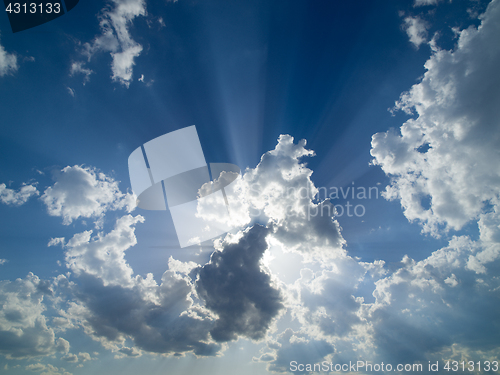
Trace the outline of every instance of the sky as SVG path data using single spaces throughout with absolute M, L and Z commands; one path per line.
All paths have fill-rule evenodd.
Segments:
M 0 372 L 4 374 L 276 374 L 405 372 L 450 373 L 455 362 L 468 373 L 497 373 L 500 356 L 500 76 L 500 0 L 411 0 L 357 1 L 318 0 L 178 1 L 113 0 L 101 2 L 81 0 L 69 13 L 44 24 L 13 34 L 6 12 L 0 18 Z M 182 248 L 170 210 L 149 211 L 137 207 L 127 161 L 133 151 L 157 137 L 195 125 L 206 162 L 235 164 L 242 172 L 235 178 L 228 234 Z M 197 216 L 217 224 L 216 210 L 197 201 Z

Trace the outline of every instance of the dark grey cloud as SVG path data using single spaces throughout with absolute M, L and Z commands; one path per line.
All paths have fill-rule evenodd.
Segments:
M 141 350 L 148 352 L 170 354 L 190 352 L 200 356 L 214 356 L 221 348 L 219 344 L 211 342 L 208 332 L 213 325 L 212 319 L 200 309 L 196 310 L 189 295 L 192 291 L 192 287 L 188 281 L 169 270 L 162 276 L 162 284 L 151 289 L 149 294 L 140 283 L 132 287 L 124 287 L 117 285 L 104 285 L 103 280 L 84 273 L 79 276 L 79 286 L 74 286 L 72 292 L 80 308 L 70 311 L 71 318 L 80 322 L 86 332 L 106 346 L 128 356 L 138 356 Z M 123 346 L 126 339 L 132 340 L 134 344 L 133 349 Z
M 234 340 L 240 335 L 256 340 L 263 338 L 273 319 L 283 307 L 282 298 L 279 291 L 272 286 L 270 276 L 261 269 L 260 260 L 268 247 L 266 237 L 270 231 L 264 227 L 255 225 L 244 233 L 237 243 L 224 243 L 222 251 L 216 251 L 212 254 L 210 262 L 200 269 L 196 287 L 198 294 L 206 303 L 206 307 L 218 315 L 215 325 L 210 332 L 213 338 L 219 342 Z

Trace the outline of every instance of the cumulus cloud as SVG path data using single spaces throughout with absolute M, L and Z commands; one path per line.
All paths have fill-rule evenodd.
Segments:
M 127 356 L 138 356 L 143 351 L 147 352 L 171 354 L 189 352 L 202 356 L 214 355 L 222 348 L 210 339 L 209 332 L 213 318 L 200 306 L 195 304 L 192 297 L 193 285 L 188 276 L 169 270 L 162 275 L 162 283 L 158 286 L 150 274 L 146 279 L 136 276 L 134 285 L 130 287 L 105 285 L 97 278 L 87 275 L 80 275 L 79 279 L 83 286 L 72 291 L 77 300 L 69 304 L 65 314 L 75 325 L 83 328 L 86 333 L 109 349 Z M 134 347 L 125 346 L 126 340 L 132 340 Z
M 420 221 L 424 232 L 438 236 L 451 230 L 459 230 L 471 221 L 478 223 L 479 239 L 472 239 L 465 235 L 453 237 L 447 246 L 434 252 L 431 256 L 418 262 L 408 257 L 403 258 L 401 267 L 391 275 L 377 281 L 374 293 L 376 301 L 366 312 L 365 319 L 371 322 L 371 339 L 381 357 L 400 361 L 404 359 L 421 360 L 447 356 L 456 360 L 474 352 L 478 359 L 498 354 L 497 343 L 499 320 L 494 311 L 498 310 L 500 243 L 499 193 L 500 189 L 500 156 L 498 149 L 500 138 L 500 112 L 497 104 L 500 99 L 498 67 L 500 63 L 500 48 L 496 42 L 499 31 L 500 1 L 491 1 L 478 28 L 470 27 L 460 32 L 457 47 L 450 52 L 436 48 L 425 66 L 427 70 L 422 80 L 401 96 L 395 107 L 417 115 L 403 124 L 399 133 L 393 130 L 373 135 L 371 152 L 374 160 L 393 179 L 385 192 L 385 198 L 399 200 L 408 219 Z
M 12 205 L 21 205 L 27 202 L 29 198 L 35 195 L 39 195 L 39 192 L 34 184 L 25 184 L 17 191 L 6 187 L 6 184 L 2 183 L 0 186 L 0 201 L 5 204 Z
M 101 279 L 104 285 L 115 285 L 130 286 L 132 282 L 132 277 L 133 271 L 124 258 L 126 250 L 137 243 L 134 226 L 145 219 L 139 215 L 135 217 L 127 215 L 118 219 L 113 230 L 107 234 L 99 233 L 92 238 L 92 230 L 86 231 L 76 234 L 69 240 L 65 246 L 67 249 L 65 256 L 66 264 L 77 276 L 84 273 Z
M 272 286 L 270 276 L 261 268 L 260 260 L 267 249 L 266 236 L 270 231 L 266 228 L 256 225 L 248 230 L 234 243 L 223 242 L 220 251 L 213 252 L 210 262 L 199 271 L 199 278 L 196 284 L 197 293 L 205 302 L 207 308 L 218 315 L 214 328 L 210 332 L 215 340 L 221 342 L 235 340 L 238 336 L 242 336 L 257 340 L 263 338 L 272 320 L 284 306 L 279 291 Z
M 8 74 L 12 74 L 16 72 L 18 68 L 17 59 L 16 55 L 15 54 L 11 54 L 6 51 L 2 45 L 0 45 L 0 76 L 4 76 Z
M 306 144 L 305 139 L 294 144 L 294 138 L 289 135 L 281 135 L 274 150 L 265 153 L 256 167 L 247 169 L 242 177 L 235 180 L 231 191 L 225 190 L 230 209 L 230 225 L 237 227 L 250 226 L 254 223 L 262 223 L 271 229 L 273 242 L 282 245 L 285 251 L 299 253 L 308 260 L 333 258 L 344 252 L 343 247 L 345 242 L 340 233 L 340 228 L 337 221 L 331 220 L 335 213 L 333 206 L 328 201 L 315 203 L 314 200 L 318 190 L 311 181 L 312 170 L 307 167 L 303 159 L 309 156 L 313 156 L 314 152 L 305 148 Z M 207 199 L 198 205 L 198 214 L 208 221 L 218 221 L 217 209 L 222 203 Z M 226 178 L 223 174 L 220 179 Z M 215 183 L 214 190 L 218 189 Z
M 78 279 L 78 284 L 72 282 L 65 276 L 61 275 L 57 281 L 58 289 L 70 299 L 66 305 L 61 307 L 61 318 L 59 322 L 61 326 L 82 327 L 84 332 L 120 356 L 140 356 L 143 352 L 164 353 L 171 354 L 189 352 L 202 356 L 215 355 L 222 347 L 211 339 L 209 332 L 213 324 L 213 316 L 197 302 L 193 278 L 188 274 L 198 266 L 194 263 L 185 263 L 171 259 L 159 285 L 149 273 L 146 278 L 133 274 L 133 270 L 124 258 L 125 251 L 137 243 L 134 231 L 135 225 L 144 219 L 140 216 L 127 215 L 118 219 L 114 229 L 107 234 L 99 233 L 93 237 L 91 230 L 76 234 L 65 244 L 67 265 Z M 130 340 L 134 343 L 133 348 L 125 344 Z
M 428 26 L 426 22 L 419 17 L 413 17 L 409 16 L 404 19 L 403 26 L 410 40 L 410 42 L 414 44 L 417 48 L 423 43 L 427 42 L 427 30 Z
M 500 182 L 500 155 L 498 151 L 500 140 L 500 108 L 497 104 L 500 100 L 498 65 L 500 61 L 500 46 L 496 41 L 500 26 L 497 21 L 500 14 L 500 2 L 494 0 L 488 7 L 478 28 L 472 26 L 461 31 L 456 49 L 451 51 L 436 49 L 425 65 L 427 70 L 421 81 L 401 96 L 395 108 L 416 113 L 416 117 L 409 120 L 397 131 L 378 133 L 373 136 L 371 153 L 374 158 L 374 164 L 379 165 L 392 179 L 391 185 L 386 189 L 385 196 L 390 199 L 399 199 L 408 220 L 420 220 L 425 232 L 437 234 L 440 227 L 458 230 L 471 220 L 485 214 L 487 205 L 498 205 Z
M 28 358 L 53 354 L 58 351 L 64 352 L 69 348 L 69 344 L 65 339 L 55 337 L 54 330 L 47 326 L 47 319 L 44 314 L 46 307 L 43 302 L 44 296 L 53 294 L 49 282 L 41 280 L 31 273 L 24 279 L 18 279 L 14 281 L 0 281 L 0 353 L 9 358 Z
M 101 33 L 92 42 L 84 44 L 84 52 L 90 62 L 93 55 L 100 51 L 109 52 L 112 58 L 112 79 L 127 87 L 129 86 L 132 79 L 133 68 L 135 58 L 139 56 L 142 51 L 143 47 L 138 43 L 132 39 L 129 29 L 133 20 L 137 17 L 146 15 L 146 3 L 142 0 L 127 0 L 125 1 L 113 0 L 109 7 L 104 8 L 99 16 Z M 79 73 L 85 74 L 87 80 L 92 71 L 83 67 L 82 62 L 74 62 L 71 68 L 75 65 Z
M 78 218 L 92 218 L 96 219 L 96 226 L 99 226 L 99 221 L 107 210 L 127 209 L 130 212 L 135 206 L 133 195 L 119 191 L 118 182 L 93 168 L 75 165 L 74 167 L 67 166 L 55 175 L 55 182 L 53 186 L 47 188 L 41 198 L 47 207 L 48 213 L 53 216 L 59 216 L 63 218 L 63 224 L 68 225 Z
M 429 258 L 417 262 L 406 256 L 402 262 L 404 266 L 388 277 L 377 281 L 375 291 L 376 303 L 371 306 L 368 315 L 373 325 L 373 339 L 379 351 L 379 356 L 396 361 L 407 359 L 418 360 L 431 359 L 434 352 L 439 353 L 456 345 L 486 352 L 498 349 L 495 337 L 500 333 L 497 316 L 493 312 L 499 309 L 498 291 L 500 286 L 498 278 L 493 276 L 498 268 L 498 262 L 489 265 L 490 277 L 477 277 L 476 273 L 468 268 L 467 264 L 471 256 L 478 251 L 479 246 L 467 237 L 454 237 L 447 247 L 434 252 Z M 463 327 L 460 331 L 455 330 L 457 326 Z

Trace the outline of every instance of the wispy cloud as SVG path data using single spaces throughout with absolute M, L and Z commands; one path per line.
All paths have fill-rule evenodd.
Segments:
M 415 0 L 414 3 L 414 7 L 425 6 L 433 5 L 437 5 L 441 0 Z
M 8 53 L 1 44 L 0 46 L 0 76 L 3 76 L 8 74 L 12 74 L 16 72 L 18 68 L 17 57 L 15 54 Z
M 409 16 L 404 19 L 403 26 L 409 38 L 411 43 L 417 48 L 423 43 L 427 42 L 427 32 L 428 26 L 426 22 L 419 17 L 413 17 Z
M 83 84 L 85 85 L 90 79 L 90 75 L 94 73 L 92 70 L 84 67 L 84 63 L 80 61 L 81 62 L 72 62 L 70 70 L 70 76 L 73 76 L 77 74 L 82 74 L 84 75 L 84 79 Z M 73 94 L 72 96 L 74 96 L 74 90 L 72 90 Z
M 132 80 L 133 70 L 135 63 L 135 58 L 139 56 L 142 51 L 143 47 L 138 43 L 132 39 L 129 29 L 132 25 L 132 21 L 137 17 L 146 15 L 146 3 L 142 0 L 113 0 L 110 5 L 102 10 L 99 16 L 101 33 L 95 37 L 93 41 L 84 44 L 84 52 L 89 62 L 97 52 L 109 52 L 112 58 L 112 62 L 111 66 L 112 72 L 111 78 L 128 88 Z M 80 73 L 85 74 L 85 79 L 87 82 L 92 71 L 84 66 L 83 62 L 72 62 L 71 74 Z

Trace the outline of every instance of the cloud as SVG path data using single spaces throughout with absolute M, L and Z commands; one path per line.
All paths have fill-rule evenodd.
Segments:
M 411 17 L 409 16 L 404 19 L 403 29 L 404 28 L 407 34 L 410 39 L 410 42 L 414 44 L 417 48 L 423 43 L 427 42 L 427 32 L 428 26 L 426 22 L 419 17 Z
M 65 245 L 65 239 L 64 237 L 60 237 L 58 238 L 52 238 L 49 240 L 48 247 L 60 245 L 63 246 Z
M 39 363 L 35 363 L 37 364 L 31 364 L 26 366 L 25 368 L 27 371 L 40 372 L 41 372 L 41 375 L 72 375 L 72 374 L 68 372 L 63 368 L 58 368 L 50 364 L 44 365 L 46 364 Z
M 58 351 L 63 352 L 69 348 L 69 344 L 65 339 L 55 337 L 54 330 L 47 326 L 47 320 L 44 314 L 46 307 L 43 302 L 44 296 L 52 294 L 49 282 L 41 280 L 31 273 L 24 279 L 18 279 L 14 281 L 0 281 L 0 353 L 9 358 L 28 358 L 53 354 Z
M 78 355 L 79 360 L 83 362 L 92 360 L 92 359 L 89 353 L 83 352 L 79 352 Z
M 230 225 L 237 227 L 251 226 L 255 223 L 264 224 L 273 231 L 270 236 L 276 244 L 281 244 L 285 251 L 299 253 L 308 260 L 333 258 L 345 252 L 343 248 L 345 242 L 340 233 L 340 228 L 337 221 L 331 220 L 335 213 L 333 206 L 328 201 L 313 203 L 318 190 L 310 179 L 312 172 L 303 160 L 306 156 L 313 156 L 314 152 L 305 148 L 305 139 L 294 144 L 294 138 L 289 135 L 280 135 L 275 149 L 265 153 L 256 167 L 247 169 L 242 177 L 235 180 L 234 187 L 231 191 L 225 190 L 230 209 Z M 216 214 L 218 203 L 208 199 L 198 205 L 198 214 L 208 221 L 220 220 Z
M 275 342 L 270 343 L 276 350 L 276 359 L 272 360 L 268 366 L 268 370 L 279 372 L 287 372 L 291 371 L 298 374 L 308 374 L 312 371 L 301 371 L 290 366 L 294 360 L 295 364 L 309 364 L 320 363 L 327 355 L 332 354 L 335 350 L 334 346 L 325 340 L 318 340 L 312 339 L 306 334 L 294 331 L 289 328 L 280 334 Z
M 85 85 L 90 79 L 90 75 L 95 72 L 91 70 L 92 69 L 84 68 L 84 63 L 82 62 L 72 62 L 70 70 L 70 76 L 73 76 L 77 74 L 82 74 L 84 75 L 84 79 L 83 84 Z M 74 90 L 71 89 L 72 94 L 70 95 L 74 96 Z
M 441 0 L 415 0 L 414 3 L 414 7 L 425 6 L 433 5 L 437 5 Z
M 61 306 L 61 326 L 82 327 L 85 333 L 119 355 L 140 356 L 142 352 L 165 353 L 170 354 L 190 352 L 200 356 L 215 355 L 222 347 L 211 340 L 209 332 L 213 324 L 213 316 L 195 300 L 194 282 L 188 274 L 198 265 L 194 263 L 182 263 L 171 258 L 159 285 L 155 281 L 152 274 L 148 274 L 146 278 L 133 274 L 133 270 L 124 258 L 125 251 L 137 243 L 134 231 L 135 225 L 144 219 L 140 216 L 127 215 L 118 219 L 113 230 L 107 234 L 99 233 L 92 238 L 92 230 L 76 234 L 65 244 L 67 265 L 78 279 L 78 283 L 73 283 L 62 274 L 57 281 L 58 289 L 65 296 L 66 306 Z M 128 340 L 132 340 L 134 347 L 125 345 Z
M 406 256 L 402 259 L 403 266 L 390 276 L 376 282 L 374 294 L 377 302 L 370 307 L 369 316 L 374 329 L 373 339 L 381 357 L 394 361 L 431 359 L 434 352 L 438 353 L 457 344 L 464 348 L 472 348 L 485 351 L 498 349 L 495 337 L 500 333 L 498 317 L 493 312 L 500 308 L 498 293 L 500 285 L 497 275 L 499 262 L 489 263 L 488 276 L 477 277 L 476 273 L 466 266 L 471 256 L 478 250 L 479 246 L 465 236 L 453 238 L 447 247 L 434 252 L 431 256 L 421 261 L 417 262 Z M 462 329 L 456 330 L 459 325 Z
M 5 51 L 4 47 L 0 44 L 0 76 L 4 76 L 8 74 L 12 74 L 16 72 L 18 68 L 17 59 L 16 55 L 14 54 L 9 54 L 9 53 Z
M 142 51 L 143 47 L 132 39 L 129 30 L 133 20 L 137 17 L 146 15 L 146 3 L 142 0 L 124 0 L 126 1 L 113 0 L 110 6 L 103 9 L 99 17 L 101 33 L 90 43 L 85 43 L 84 48 L 84 53 L 90 62 L 93 55 L 100 51 L 109 52 L 112 58 L 112 62 L 111 66 L 112 72 L 111 80 L 119 82 L 127 88 L 132 80 L 133 67 L 135 63 L 134 59 L 139 56 Z M 79 72 L 87 71 L 86 78 L 87 80 L 90 73 L 88 69 L 84 69 L 81 62 L 77 62 L 72 64 L 72 70 L 74 64 L 79 64 Z
M 102 280 L 104 286 L 111 285 L 117 285 L 128 286 L 132 285 L 133 281 L 132 277 L 133 271 L 124 258 L 126 250 L 138 243 L 134 232 L 136 223 L 144 222 L 144 218 L 139 215 L 134 217 L 129 214 L 118 219 L 113 230 L 108 234 L 99 233 L 92 239 L 92 230 L 76 234 L 67 242 L 65 256 L 67 267 L 73 271 L 77 276 L 83 273 L 96 277 Z
M 261 269 L 260 260 L 267 249 L 266 236 L 270 231 L 266 228 L 256 225 L 244 232 L 236 243 L 223 242 L 220 249 L 214 252 L 211 257 L 210 262 L 201 268 L 196 285 L 197 293 L 205 302 L 207 308 L 218 315 L 214 328 L 210 332 L 212 337 L 219 342 L 234 340 L 239 336 L 243 336 L 256 340 L 263 338 L 270 325 L 271 321 L 284 306 L 279 291 L 271 285 L 271 278 L 265 271 Z
M 0 201 L 5 204 L 12 205 L 21 205 L 27 202 L 29 198 L 35 195 L 39 195 L 39 192 L 34 184 L 23 184 L 21 188 L 16 192 L 15 190 L 7 188 L 3 182 L 0 186 Z
M 4 259 L 0 259 L 0 265 L 2 265 L 8 262 L 8 260 Z
M 96 226 L 99 226 L 99 221 L 107 210 L 127 209 L 130 212 L 135 206 L 134 200 L 132 194 L 125 194 L 120 191 L 118 187 L 118 182 L 93 168 L 75 165 L 74 167 L 67 166 L 55 175 L 55 182 L 53 186 L 47 188 L 41 198 L 47 207 L 48 213 L 52 216 L 59 216 L 63 218 L 63 224 L 68 225 L 80 217 L 96 219 Z
M 499 335 L 498 304 L 500 253 L 500 226 L 499 203 L 500 179 L 500 155 L 497 150 L 500 139 L 500 111 L 497 104 L 500 99 L 500 78 L 497 72 L 500 61 L 500 48 L 496 40 L 500 30 L 497 20 L 500 15 L 500 1 L 491 1 L 478 28 L 470 27 L 460 32 L 457 47 L 450 52 L 435 47 L 432 55 L 425 65 L 427 70 L 421 81 L 401 96 L 395 107 L 417 115 L 403 124 L 399 133 L 393 130 L 373 135 L 371 152 L 374 160 L 391 178 L 391 185 L 386 188 L 385 198 L 400 200 L 407 219 L 420 221 L 424 232 L 437 236 L 462 229 L 467 223 L 477 222 L 480 237 L 476 239 L 464 235 L 453 237 L 445 247 L 434 252 L 427 258 L 418 262 L 406 256 L 402 259 L 402 266 L 390 275 L 377 281 L 373 294 L 377 300 L 362 315 L 371 325 L 370 341 L 377 349 L 377 356 L 395 361 L 426 360 L 446 358 L 461 359 L 469 352 L 481 358 L 499 354 L 496 339 Z
M 63 360 L 67 362 L 73 363 L 77 363 L 78 361 L 78 356 L 74 354 L 68 353 L 68 354 L 60 358 Z
M 72 293 L 77 298 L 75 302 L 70 303 L 65 315 L 94 339 L 101 342 L 106 348 L 128 356 L 137 356 L 145 352 L 172 354 L 190 352 L 200 356 L 213 356 L 222 348 L 210 339 L 209 332 L 212 322 L 211 316 L 200 307 L 193 303 L 192 295 L 193 289 L 191 281 L 184 275 L 168 270 L 162 275 L 162 283 L 158 286 L 150 274 L 145 280 L 137 275 L 135 284 L 131 287 L 104 285 L 100 279 L 82 274 L 78 279 L 83 285 L 78 288 L 74 287 Z M 135 347 L 131 348 L 124 344 L 131 339 Z
M 399 199 L 407 219 L 421 221 L 424 232 L 437 235 L 439 228 L 459 230 L 467 223 L 487 213 L 489 204 L 496 208 L 498 203 L 500 183 L 500 156 L 497 149 L 500 139 L 500 108 L 497 104 L 500 100 L 498 65 L 500 61 L 500 47 L 496 40 L 500 30 L 497 20 L 500 15 L 500 1 L 493 1 L 489 5 L 478 29 L 472 26 L 461 31 L 456 49 L 451 51 L 436 49 L 425 65 L 427 70 L 421 81 L 404 94 L 396 104 L 396 109 L 401 109 L 409 113 L 415 112 L 416 116 L 403 124 L 399 134 L 395 131 L 375 134 L 372 139 L 372 154 L 375 164 L 381 166 L 384 172 L 392 177 L 391 185 L 386 189 L 385 197 L 389 199 Z

